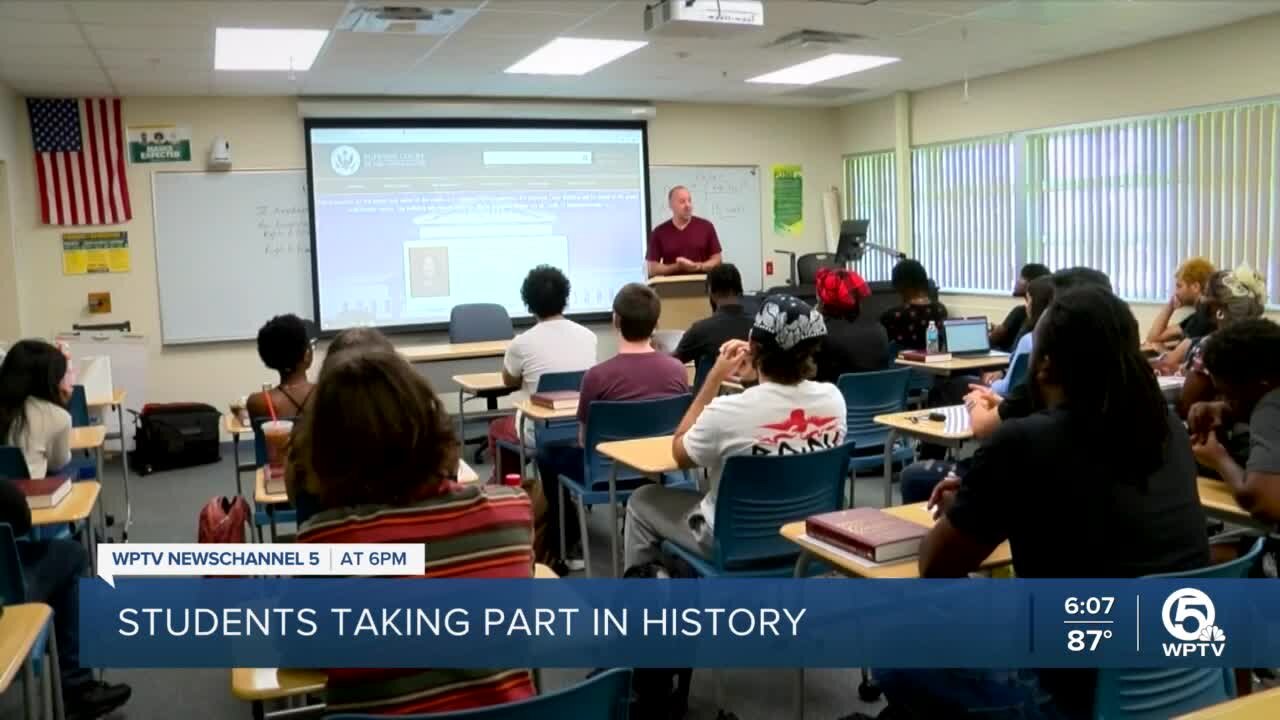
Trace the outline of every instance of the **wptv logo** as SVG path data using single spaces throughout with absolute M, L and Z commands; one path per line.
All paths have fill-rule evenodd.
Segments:
M 1165 629 L 1172 637 L 1183 642 L 1161 643 L 1165 657 L 1221 657 L 1225 648 L 1225 632 L 1215 624 L 1216 612 L 1214 603 L 1204 592 L 1193 588 L 1182 588 L 1170 594 L 1164 602 L 1161 617 Z

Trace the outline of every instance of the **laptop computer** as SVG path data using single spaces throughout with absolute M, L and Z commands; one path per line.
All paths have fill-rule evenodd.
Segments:
M 988 331 L 988 323 L 985 317 L 973 318 L 951 319 L 943 320 L 943 330 L 946 343 L 946 351 L 957 357 L 988 355 L 990 351 Z

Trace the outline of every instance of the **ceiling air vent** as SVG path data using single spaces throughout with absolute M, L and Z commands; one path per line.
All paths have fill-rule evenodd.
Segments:
M 476 9 L 458 9 L 429 4 L 413 4 L 402 2 L 393 5 L 384 5 L 376 3 L 353 3 L 337 25 L 337 30 L 354 32 L 429 35 L 443 35 L 453 32 L 473 16 Z
M 798 49 L 810 49 L 833 48 L 852 42 L 868 39 L 867 36 L 857 34 L 804 29 L 780 37 L 764 47 L 769 48 Z

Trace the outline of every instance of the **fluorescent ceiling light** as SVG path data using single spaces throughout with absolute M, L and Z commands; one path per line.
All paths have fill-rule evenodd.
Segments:
M 648 45 L 643 41 L 632 41 L 561 37 L 553 40 L 506 69 L 505 73 L 516 74 L 572 75 L 582 75 Z
M 328 35 L 328 30 L 294 29 L 259 29 L 218 27 L 216 31 L 215 70 L 258 71 L 307 71 L 313 63 Z
M 757 83 L 803 85 L 812 84 L 899 61 L 900 58 L 837 53 L 832 53 L 819 58 L 749 79 L 746 82 Z

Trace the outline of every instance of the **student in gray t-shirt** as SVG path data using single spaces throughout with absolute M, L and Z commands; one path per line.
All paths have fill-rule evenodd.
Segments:
M 1280 325 L 1265 319 L 1242 321 L 1219 331 L 1206 339 L 1203 362 L 1223 400 L 1194 404 L 1188 414 L 1188 424 L 1193 436 L 1193 450 L 1200 463 L 1215 470 L 1230 487 L 1242 508 L 1261 520 L 1271 523 L 1280 523 L 1280 363 Z M 1217 431 L 1234 423 L 1247 421 L 1250 433 L 1248 460 L 1243 468 L 1230 455 L 1219 440 Z

